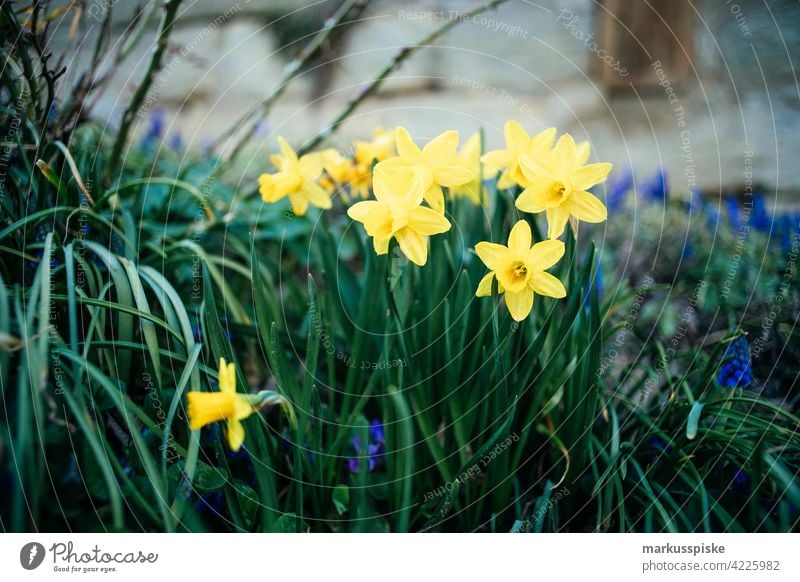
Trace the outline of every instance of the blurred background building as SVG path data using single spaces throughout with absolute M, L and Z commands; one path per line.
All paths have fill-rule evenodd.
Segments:
M 459 129 L 465 137 L 483 126 L 489 149 L 501 145 L 505 119 L 515 118 L 533 132 L 552 125 L 592 141 L 596 158 L 613 162 L 618 172 L 631 167 L 639 180 L 665 168 L 674 191 L 696 186 L 711 194 L 742 193 L 751 182 L 780 206 L 800 203 L 800 164 L 794 158 L 800 151 L 800 89 L 795 68 L 800 61 L 800 4 L 795 0 L 564 0 L 510 0 L 494 10 L 460 23 L 432 46 L 416 53 L 365 103 L 334 137 L 333 143 L 369 135 L 373 127 L 404 125 L 421 141 L 450 128 Z M 154 112 L 164 111 L 166 137 L 199 148 L 208 144 L 274 89 L 288 62 L 341 4 L 340 0 L 250 0 L 228 1 L 196 0 L 183 3 L 166 59 L 140 119 L 141 132 Z M 470 0 L 375 0 L 334 45 L 326 47 L 288 90 L 256 135 L 252 166 L 266 166 L 266 151 L 274 150 L 277 134 L 299 144 L 324 127 L 400 48 L 413 43 L 475 4 Z M 94 113 L 117 120 L 148 63 L 158 18 L 152 17 L 151 31 L 119 72 Z M 135 2 L 114 3 L 115 39 L 131 23 Z M 92 0 L 86 6 L 98 16 L 107 9 L 105 0 Z M 89 58 L 79 50 L 75 59 Z M 64 39 L 66 25 L 56 35 Z

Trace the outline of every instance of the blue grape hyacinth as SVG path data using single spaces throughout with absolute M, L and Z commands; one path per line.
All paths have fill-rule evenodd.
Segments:
M 639 192 L 644 200 L 652 202 L 659 202 L 667 199 L 669 190 L 668 177 L 666 171 L 661 167 L 656 173 L 639 184 Z
M 625 202 L 625 198 L 629 191 L 633 188 L 634 182 L 634 176 L 631 169 L 627 168 L 615 175 L 609 182 L 606 191 L 606 203 L 609 212 L 615 212 L 621 208 Z
M 721 386 L 730 388 L 743 387 L 749 386 L 752 382 L 752 372 L 750 352 L 750 346 L 745 336 L 740 336 L 729 344 L 723 356 L 721 365 L 718 374 L 718 381 Z
M 351 442 L 356 453 L 363 456 L 365 452 L 368 457 L 368 468 L 369 472 L 373 472 L 376 468 L 378 463 L 385 454 L 385 443 L 384 428 L 382 424 L 379 420 L 372 420 L 369 429 L 369 441 L 367 444 L 366 450 L 362 447 L 361 440 L 357 435 L 352 437 Z M 348 468 L 351 473 L 358 473 L 360 469 L 360 459 L 355 457 L 348 459 Z

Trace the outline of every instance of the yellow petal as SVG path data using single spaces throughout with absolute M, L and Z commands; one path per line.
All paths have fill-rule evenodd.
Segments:
M 459 139 L 458 131 L 450 130 L 441 134 L 426 144 L 422 151 L 422 155 L 425 162 L 430 168 L 442 168 L 450 164 L 455 155 Z
M 451 223 L 440 213 L 430 208 L 418 206 L 409 213 L 408 222 L 408 227 L 420 234 L 425 235 L 432 235 L 447 232 L 451 227 Z
M 585 191 L 577 190 L 570 195 L 570 210 L 572 214 L 580 220 L 592 223 L 597 223 L 605 221 L 607 217 L 607 210 L 604 204 L 595 196 Z
M 532 247 L 528 256 L 528 261 L 534 269 L 543 271 L 555 265 L 563 256 L 565 252 L 565 246 L 562 241 L 554 239 L 551 239 L 537 243 Z
M 350 207 L 347 211 L 348 216 L 354 220 L 362 223 L 366 222 L 368 216 L 373 212 L 380 211 L 379 208 L 383 206 L 380 202 L 372 200 L 359 202 Z
M 558 169 L 552 161 L 544 158 L 526 154 L 519 157 L 519 164 L 522 174 L 529 180 L 535 183 L 545 178 L 553 180 L 558 178 Z
M 570 215 L 569 224 L 571 229 L 572 235 L 576 241 L 578 237 L 579 225 L 579 221 L 574 215 Z
M 308 199 L 299 193 L 289 194 L 289 197 L 292 209 L 295 215 L 299 216 L 303 216 L 305 215 L 309 205 Z
M 295 151 L 291 147 L 286 140 L 282 137 L 278 137 L 278 140 L 280 148 L 284 161 L 288 160 L 293 162 L 297 161 L 297 156 Z
M 495 277 L 493 272 L 488 272 L 481 280 L 476 291 L 476 296 L 479 297 L 491 296 L 492 284 Z
M 497 166 L 494 166 L 487 163 L 482 163 L 478 168 L 481 173 L 481 179 L 485 180 L 490 179 L 494 177 L 498 174 L 499 170 Z M 477 176 L 476 179 L 477 182 Z
M 514 164 L 514 156 L 506 150 L 493 150 L 483 155 L 479 160 L 484 164 L 496 168 L 504 168 Z
M 553 150 L 552 154 L 555 165 L 555 175 L 564 175 L 572 172 L 577 167 L 577 152 L 574 140 L 570 134 L 565 134 L 560 137 Z
M 523 220 L 519 220 L 514 226 L 511 231 L 508 238 L 508 249 L 518 258 L 527 257 L 531 248 L 532 236 L 530 227 L 527 221 Z
M 583 166 L 588 160 L 590 156 L 591 152 L 591 145 L 588 139 L 580 142 L 576 145 L 577 155 L 577 162 L 579 166 Z
M 477 180 L 450 190 L 449 192 L 452 198 L 457 198 L 462 196 L 468 198 L 474 205 L 480 205 L 486 201 L 481 201 L 481 190 L 480 185 Z M 486 192 L 483 190 L 483 198 L 486 198 Z
M 456 166 L 447 166 L 435 171 L 434 176 L 434 181 L 441 186 L 452 188 L 468 183 L 476 178 L 476 173 L 462 167 Z
M 505 170 L 500 177 L 497 184 L 497 188 L 501 190 L 505 190 L 510 188 L 514 186 L 517 182 L 514 176 L 514 174 L 511 168 L 517 167 L 514 165 L 509 169 Z
M 497 271 L 507 263 L 510 252 L 506 246 L 500 244 L 488 242 L 479 242 L 475 247 L 475 251 L 481 260 L 490 270 Z
M 377 255 L 383 255 L 388 253 L 388 249 L 391 237 L 387 238 L 382 238 L 374 237 L 373 242 L 374 248 Z
M 368 235 L 379 239 L 390 238 L 393 233 L 393 215 L 391 209 L 382 203 L 378 203 L 369 214 L 367 214 L 363 223 Z
M 279 200 L 280 199 L 289 194 L 296 193 L 302 186 L 303 179 L 297 172 L 287 172 L 281 171 L 274 175 L 274 184 L 275 194 Z
M 308 181 L 304 183 L 301 194 L 307 198 L 311 205 L 324 209 L 329 209 L 332 205 L 331 199 L 328 193 L 318 183 Z
M 544 272 L 535 272 L 529 281 L 529 285 L 532 290 L 540 295 L 558 298 L 562 298 L 566 296 L 566 290 L 560 280 L 551 274 Z
M 577 190 L 585 190 L 605 180 L 613 166 L 609 163 L 595 163 L 582 166 L 575 170 L 570 176 L 573 187 Z
M 190 430 L 196 430 L 208 424 L 222 420 L 231 417 L 234 413 L 235 409 L 234 400 L 234 395 L 226 392 L 207 392 L 191 391 L 187 393 L 187 413 L 189 418 Z
M 569 208 L 565 204 L 545 209 L 548 222 L 548 238 L 553 239 L 558 238 L 563 233 L 570 214 Z
M 427 238 L 409 228 L 404 228 L 399 231 L 395 235 L 402 251 L 409 260 L 422 267 L 427 261 Z
M 240 420 L 242 420 L 248 417 L 256 411 L 256 410 L 251 401 L 247 396 L 240 394 L 236 394 L 234 401 L 234 409 L 233 418 Z
M 460 156 L 464 159 L 475 159 L 480 157 L 481 143 L 480 133 L 474 133 L 465 141 L 460 150 Z
M 373 172 L 373 189 L 377 200 L 384 202 L 394 199 L 409 197 L 410 195 L 417 196 L 418 192 L 410 192 L 412 181 L 415 177 L 406 161 L 399 157 L 394 157 L 386 160 L 375 165 Z
M 230 419 L 227 424 L 226 431 L 226 436 L 229 447 L 233 452 L 238 451 L 243 443 L 245 435 L 244 427 L 241 422 L 235 419 Z
M 530 140 L 530 145 L 526 153 L 536 156 L 539 156 L 549 154 L 553 147 L 557 131 L 555 127 L 550 127 L 534 135 Z
M 445 204 L 443 192 L 438 185 L 433 185 L 425 191 L 424 197 L 425 201 L 430 205 L 432 209 L 442 214 L 445 212 Z
M 518 322 L 524 320 L 529 314 L 533 305 L 534 293 L 529 289 L 525 289 L 517 292 L 506 291 L 504 295 L 506 304 L 513 319 Z
M 504 128 L 504 134 L 507 147 L 510 152 L 518 154 L 523 152 L 527 152 L 530 144 L 530 137 L 524 128 L 517 122 L 513 120 L 506 121 Z
M 430 195 L 435 196 L 436 192 L 428 193 L 429 188 L 425 177 L 420 175 L 412 175 L 408 185 L 405 191 L 405 204 L 409 207 L 414 207 L 420 205 L 425 197 Z M 441 204 L 442 208 L 441 212 L 444 213 L 444 201 L 442 196 Z M 441 189 L 437 187 L 434 186 L 441 194 Z
M 219 361 L 218 376 L 218 381 L 221 392 L 231 393 L 232 394 L 236 392 L 236 384 L 235 367 L 233 363 L 228 364 L 222 356 Z
M 318 154 L 309 154 L 301 157 L 298 162 L 299 173 L 308 181 L 315 181 L 323 171 L 324 164 L 324 160 L 322 156 Z
M 405 161 L 409 163 L 418 163 L 422 161 L 422 152 L 418 146 L 414 143 L 406 129 L 402 127 L 398 127 L 395 133 L 396 145 L 399 156 Z
M 283 156 L 279 154 L 273 154 L 268 157 L 270 161 L 276 169 L 281 170 L 284 160 Z
M 547 202 L 547 189 L 550 181 L 538 180 L 531 186 L 525 189 L 520 195 L 515 202 L 516 208 L 524 212 L 533 213 L 543 212 L 546 208 Z
M 265 173 L 258 177 L 259 189 L 262 199 L 266 202 L 275 202 L 277 199 L 277 193 L 275 176 L 272 174 L 267 174 Z
M 495 278 L 494 272 L 490 272 L 482 278 L 476 291 L 476 296 L 481 297 L 487 296 L 491 296 L 492 286 L 493 281 Z M 498 279 L 498 294 L 503 294 L 505 289 Z

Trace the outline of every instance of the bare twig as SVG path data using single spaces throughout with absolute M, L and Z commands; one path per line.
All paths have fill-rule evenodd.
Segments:
M 142 8 L 137 8 L 131 22 L 123 32 L 118 44 L 112 63 L 102 75 L 97 76 L 98 65 L 92 65 L 90 80 L 86 89 L 87 98 L 91 91 L 92 99 L 84 108 L 81 114 L 88 118 L 109 87 L 109 82 L 119 70 L 120 65 L 132 52 L 143 37 L 145 29 L 154 10 L 155 4 L 149 4 Z M 108 14 L 112 11 L 109 7 Z
M 283 74 L 276 87 L 262 102 L 246 113 L 227 131 L 218 139 L 212 148 L 216 151 L 240 129 L 243 125 L 252 120 L 248 129 L 239 137 L 227 158 L 228 163 L 238 156 L 242 148 L 252 137 L 260 123 L 265 119 L 272 107 L 282 95 L 290 84 L 302 71 L 305 66 L 320 50 L 339 27 L 350 23 L 357 19 L 371 0 L 347 0 L 313 37 L 311 40 L 285 68 Z
M 161 67 L 163 56 L 167 48 L 168 42 L 181 0 L 166 0 L 164 14 L 161 21 L 159 29 L 156 48 L 151 59 L 149 66 L 128 107 L 124 113 L 118 134 L 107 167 L 106 177 L 110 177 L 111 173 L 117 169 L 122 150 L 126 143 L 132 122 L 146 96 L 155 77 Z
M 301 148 L 300 153 L 304 153 L 313 149 L 335 132 L 338 128 L 367 97 L 371 96 L 394 71 L 414 52 L 431 44 L 460 22 L 470 19 L 476 15 L 494 8 L 507 0 L 489 0 L 450 20 L 413 45 L 403 47 L 392 57 L 374 79 L 353 96 L 335 118 L 332 123 L 322 130 Z

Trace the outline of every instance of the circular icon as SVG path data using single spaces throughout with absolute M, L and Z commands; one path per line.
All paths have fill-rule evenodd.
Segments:
M 27 570 L 33 570 L 40 566 L 45 557 L 45 549 L 43 545 L 37 542 L 30 542 L 23 546 L 20 552 L 20 562 L 23 568 Z

